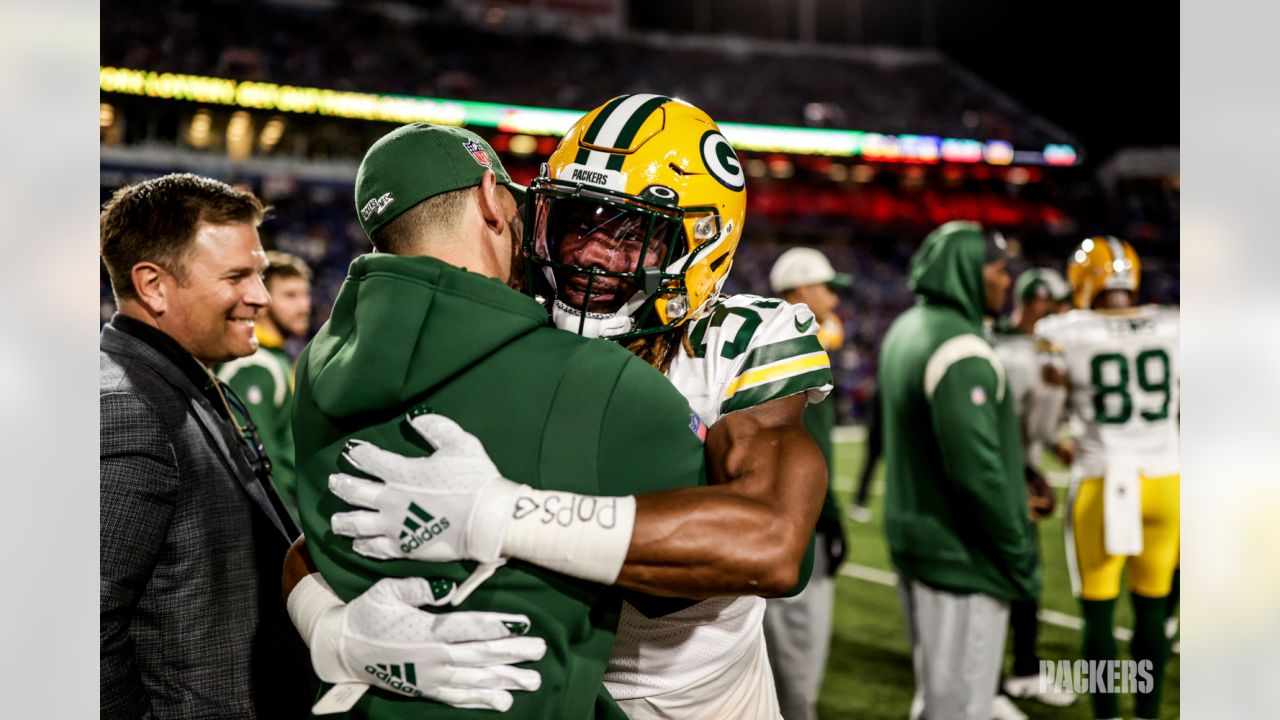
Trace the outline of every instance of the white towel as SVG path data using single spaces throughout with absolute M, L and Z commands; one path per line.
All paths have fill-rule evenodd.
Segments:
M 1121 456 L 1110 456 L 1107 462 L 1104 480 L 1104 521 L 1105 549 L 1107 554 L 1129 556 L 1141 554 L 1143 548 L 1143 536 L 1140 473 L 1137 458 Z

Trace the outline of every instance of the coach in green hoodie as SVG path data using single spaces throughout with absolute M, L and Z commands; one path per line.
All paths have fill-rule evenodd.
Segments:
M 1036 597 L 1040 585 L 1022 470 L 1023 453 L 1019 424 L 1001 365 L 983 334 L 983 314 L 1000 312 L 1010 283 L 1003 239 L 971 222 L 949 222 L 931 233 L 911 260 L 910 284 L 918 303 L 895 321 L 883 341 L 879 366 L 886 468 L 885 526 L 893 562 L 899 571 L 902 602 L 912 645 L 917 688 L 910 717 L 988 720 L 998 677 L 1010 600 Z

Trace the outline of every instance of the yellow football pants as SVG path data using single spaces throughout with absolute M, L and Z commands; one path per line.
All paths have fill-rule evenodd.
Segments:
M 1126 561 L 1129 567 L 1129 585 L 1133 592 L 1146 597 L 1164 597 L 1171 591 L 1172 578 L 1179 561 L 1180 521 L 1180 478 L 1177 474 L 1158 478 L 1141 477 L 1141 509 L 1143 528 L 1143 552 L 1135 556 L 1108 555 L 1105 551 L 1103 478 L 1086 478 L 1077 484 L 1069 500 L 1066 542 L 1072 573 L 1073 588 L 1082 600 L 1110 600 L 1118 597 Z

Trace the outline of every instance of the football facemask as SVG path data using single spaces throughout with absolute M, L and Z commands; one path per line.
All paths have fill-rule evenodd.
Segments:
M 663 332 L 693 319 L 716 298 L 731 266 L 745 214 L 745 173 L 728 143 L 707 115 L 689 104 L 659 96 L 639 95 L 618 97 L 585 115 L 572 127 L 530 187 L 527 195 L 524 252 L 529 271 L 528 292 L 548 298 L 556 326 L 590 336 L 621 340 Z
M 678 306 L 683 300 L 683 276 L 672 263 L 685 254 L 681 210 L 649 205 L 579 187 L 566 187 L 542 177 L 534 182 L 527 256 L 532 266 L 540 267 L 552 298 L 552 316 L 557 327 L 593 337 L 639 336 L 654 325 L 654 304 L 648 301 L 660 295 Z

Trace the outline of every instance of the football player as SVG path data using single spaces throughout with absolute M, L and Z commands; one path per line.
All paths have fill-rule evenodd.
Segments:
M 1152 662 L 1153 687 L 1135 698 L 1137 718 L 1157 718 L 1168 642 L 1164 632 L 1166 609 L 1179 549 L 1179 458 L 1177 421 L 1179 410 L 1179 322 L 1176 308 L 1137 304 L 1141 265 L 1130 243 L 1107 235 L 1084 239 L 1069 261 L 1068 270 L 1076 310 L 1042 319 L 1035 328 L 1038 335 L 1059 348 L 1069 381 L 1069 409 L 1082 427 L 1068 500 L 1066 544 L 1073 589 L 1081 601 L 1084 618 L 1084 654 L 1087 660 L 1115 660 L 1119 654 L 1113 632 L 1114 610 L 1126 564 L 1134 612 L 1134 629 L 1130 649 L 1134 660 Z M 1094 694 L 1091 698 L 1095 717 L 1112 719 L 1120 714 L 1116 694 Z
M 708 427 L 723 422 L 740 427 L 785 416 L 790 424 L 803 428 L 803 418 L 786 410 L 822 400 L 832 389 L 828 358 L 817 338 L 818 324 L 807 306 L 751 295 L 724 296 L 720 293 L 743 229 L 746 173 L 733 150 L 705 113 L 685 103 L 652 95 L 618 98 L 582 119 L 554 152 L 543 176 L 531 182 L 525 249 L 532 291 L 547 295 L 555 324 L 570 331 L 618 340 L 665 373 Z M 756 596 L 712 598 L 674 613 L 652 618 L 632 604 L 624 605 L 617 640 L 604 680 L 612 695 L 632 718 L 736 716 L 725 701 L 742 687 L 720 695 L 711 689 L 735 674 L 773 695 L 762 631 L 765 600 Z M 821 482 L 779 473 L 760 491 L 779 500 L 779 511 L 799 514 L 801 506 L 786 503 L 779 484 L 804 481 L 821 494 Z M 632 104 L 641 108 L 623 122 Z M 751 669 L 764 666 L 764 676 Z
M 1060 368 L 1043 365 L 1044 342 L 1033 335 L 1037 321 L 1060 310 L 1061 302 L 1070 300 L 1070 288 L 1061 274 L 1050 268 L 1031 268 L 1020 274 L 1013 288 L 1014 309 L 1011 315 L 996 322 L 992 334 L 992 345 L 1004 368 L 1014 407 L 1023 425 L 1023 438 L 1026 449 L 1026 475 L 1033 520 L 1051 516 L 1055 504 L 1053 490 L 1043 476 L 1041 462 L 1044 444 L 1057 442 L 1066 391 Z M 1054 706 L 1066 706 L 1074 703 L 1075 695 L 1067 690 L 1041 687 L 1036 642 L 1038 631 L 1038 600 L 1020 600 L 1010 603 L 1010 624 L 1014 657 L 1012 675 L 1002 683 L 1004 693 L 1014 697 L 1030 697 Z
M 728 451 L 707 458 L 712 480 L 743 476 L 740 468 L 755 466 L 774 453 L 791 460 L 723 487 L 769 504 L 788 526 L 813 528 L 826 488 L 826 465 L 802 421 L 805 405 L 823 399 L 831 389 L 830 363 L 817 338 L 817 324 L 807 307 L 750 295 L 724 297 L 720 292 L 741 235 L 745 211 L 745 171 L 711 117 L 687 103 L 655 95 L 620 96 L 587 114 L 572 127 L 528 190 L 525 247 L 528 292 L 543 298 L 557 327 L 622 343 L 666 374 L 695 409 L 691 429 L 704 434 L 711 428 L 730 439 Z M 778 718 L 777 700 L 763 639 L 764 600 L 755 596 L 719 597 L 707 567 L 690 566 L 686 572 L 702 578 L 704 602 L 671 604 L 640 595 L 624 606 L 605 684 L 631 718 Z M 657 494 L 636 496 L 636 533 L 615 584 L 650 592 L 676 594 L 669 577 L 635 560 L 642 547 L 640 529 L 647 506 L 656 509 L 664 502 Z M 377 548 L 380 557 L 405 557 L 394 540 L 371 530 L 379 525 L 356 517 L 381 510 L 371 505 L 353 514 L 334 530 L 347 535 L 360 526 L 358 548 Z M 733 544 L 742 533 L 770 530 L 706 525 L 691 513 L 685 521 L 670 522 L 666 538 L 714 534 L 718 543 Z M 423 463 L 411 480 L 429 492 L 447 479 Z M 495 522 L 505 514 L 469 515 L 472 523 Z M 571 575 L 578 569 L 561 564 L 552 568 Z M 472 531 L 458 522 L 457 533 Z

